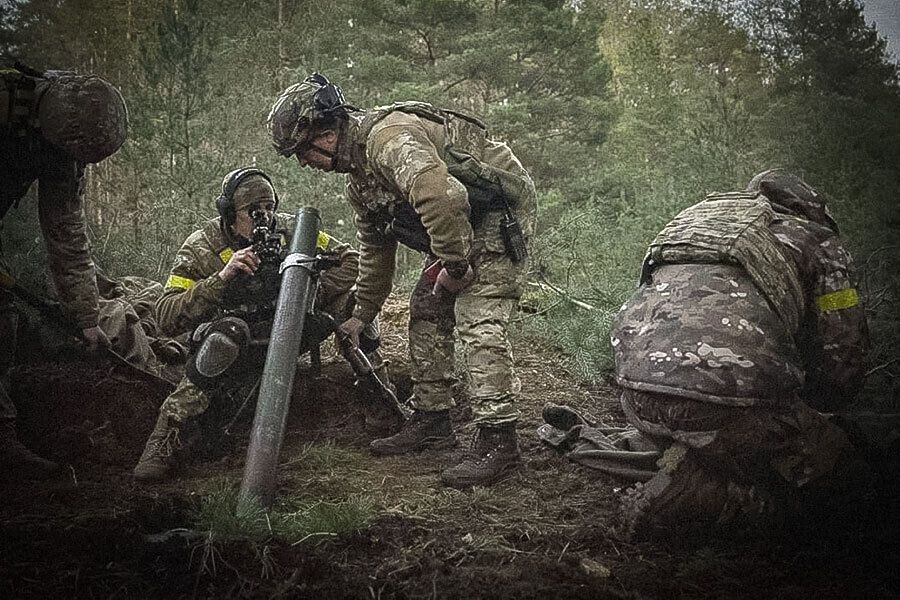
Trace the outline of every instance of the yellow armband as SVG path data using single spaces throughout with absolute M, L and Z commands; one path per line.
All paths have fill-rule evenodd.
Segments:
M 170 275 L 165 284 L 165 288 L 169 289 L 171 288 L 188 290 L 195 286 L 196 282 L 191 279 L 174 275 Z
M 817 297 L 815 301 L 818 309 L 822 312 L 826 312 L 846 309 L 854 307 L 859 304 L 859 297 L 856 288 L 848 288 L 830 293 Z

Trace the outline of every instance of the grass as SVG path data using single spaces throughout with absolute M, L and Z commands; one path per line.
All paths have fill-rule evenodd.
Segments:
M 272 540 L 290 544 L 297 544 L 310 540 L 335 537 L 364 529 L 377 517 L 380 509 L 374 498 L 365 494 L 347 492 L 347 489 L 359 489 L 348 485 L 336 490 L 332 487 L 329 497 L 310 497 L 309 490 L 317 490 L 316 485 L 306 485 L 300 494 L 280 497 L 276 505 L 268 511 L 251 503 L 237 503 L 238 489 L 234 482 L 220 480 L 213 483 L 209 492 L 203 499 L 193 518 L 195 528 L 209 533 L 210 538 L 226 540 L 243 539 L 259 542 Z M 289 462 L 295 472 L 299 470 L 307 483 L 318 481 L 332 481 L 336 474 L 357 466 L 361 460 L 358 452 L 329 443 L 311 443 L 305 445 L 297 456 Z

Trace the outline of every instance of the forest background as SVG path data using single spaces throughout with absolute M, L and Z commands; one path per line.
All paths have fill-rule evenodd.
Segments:
M 21 59 L 34 67 L 96 72 L 120 87 L 130 110 L 129 140 L 118 154 L 88 170 L 85 206 L 97 263 L 114 276 L 134 274 L 164 281 L 178 245 L 205 219 L 212 217 L 223 174 L 239 166 L 256 165 L 272 174 L 286 211 L 308 204 L 321 209 L 328 232 L 353 241 L 352 220 L 340 177 L 317 174 L 276 156 L 266 135 L 265 117 L 279 91 L 316 70 L 340 84 L 350 102 L 362 108 L 411 98 L 472 112 L 489 123 L 493 136 L 508 142 L 536 179 L 541 219 L 532 252 L 529 290 L 519 319 L 518 335 L 540 337 L 562 351 L 574 375 L 588 382 L 601 380 L 610 371 L 609 322 L 635 285 L 645 247 L 664 223 L 709 192 L 742 189 L 753 174 L 776 165 L 793 170 L 826 195 L 859 268 L 874 341 L 865 405 L 900 412 L 900 235 L 900 90 L 897 64 L 885 53 L 885 42 L 865 23 L 858 0 L 252 0 L 161 0 L 0 0 L 0 56 Z M 19 208 L 5 220 L 6 249 L 19 256 L 24 278 L 43 252 L 33 210 Z M 400 258 L 407 284 L 422 263 L 408 252 Z

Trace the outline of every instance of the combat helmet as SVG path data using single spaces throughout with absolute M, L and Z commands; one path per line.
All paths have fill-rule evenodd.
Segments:
M 37 115 L 41 133 L 45 139 L 55 146 L 64 150 L 79 162 L 92 163 L 101 161 L 119 149 L 126 139 L 128 121 L 127 110 L 122 96 L 116 88 L 100 77 L 93 75 L 78 75 L 69 72 L 51 75 L 39 84 L 38 99 Z
M 346 103 L 341 88 L 319 73 L 313 73 L 301 82 L 290 86 L 279 95 L 267 118 L 267 127 L 272 138 L 273 145 L 280 155 L 287 157 L 297 154 L 310 140 L 313 127 L 332 122 L 336 118 L 356 109 Z
M 747 191 L 758 192 L 764 196 L 774 205 L 782 207 L 807 219 L 829 228 L 837 233 L 838 227 L 826 205 L 825 198 L 819 194 L 800 177 L 781 168 L 777 168 L 764 171 L 754 176 L 748 184 Z

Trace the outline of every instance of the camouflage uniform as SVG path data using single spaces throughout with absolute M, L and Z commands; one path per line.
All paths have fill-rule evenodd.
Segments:
M 406 207 L 412 207 L 427 231 L 430 249 L 426 264 L 440 259 L 448 270 L 470 264 L 475 274 L 474 283 L 455 296 L 430 294 L 433 285 L 422 275 L 410 299 L 409 347 L 413 366 L 414 408 L 427 411 L 446 410 L 453 405 L 452 393 L 454 353 L 453 326 L 467 350 L 467 362 L 475 423 L 494 426 L 516 420 L 514 398 L 520 385 L 515 375 L 507 327 L 523 290 L 528 261 L 515 263 L 507 256 L 499 225 L 503 212 L 488 212 L 473 227 L 466 187 L 447 172 L 454 159 L 446 150 L 450 144 L 492 167 L 510 175 L 514 211 L 527 238 L 533 232 L 535 212 L 534 186 L 529 176 L 506 144 L 488 139 L 485 130 L 462 118 L 450 118 L 447 126 L 408 111 L 403 104 L 367 112 L 362 118 L 352 115 L 348 132 L 352 167 L 349 174 L 348 197 L 355 211 L 360 247 L 360 271 L 355 316 L 365 322 L 372 321 L 392 288 L 397 238 L 388 231 L 388 223 Z
M 634 533 L 694 521 L 724 525 L 831 504 L 831 509 L 864 496 L 868 489 L 867 472 L 844 434 L 813 409 L 832 409 L 849 403 L 861 384 L 868 338 L 864 312 L 854 286 L 851 258 L 818 196 L 764 195 L 757 189 L 742 193 L 716 194 L 680 213 L 656 238 L 648 251 L 640 287 L 616 315 L 611 332 L 618 384 L 622 387 L 622 405 L 629 422 L 666 448 L 657 477 L 629 493 L 624 503 L 625 524 Z
M 190 331 L 202 323 L 212 320 L 220 314 L 223 307 L 222 298 L 226 285 L 218 275 L 235 250 L 229 244 L 221 228 L 221 216 L 206 222 L 203 227 L 190 235 L 179 250 L 163 293 L 156 304 L 157 318 L 162 329 L 172 335 Z M 357 253 L 346 244 L 342 244 L 325 233 L 319 232 L 318 250 L 339 253 L 340 266 L 326 271 L 320 276 L 317 306 L 335 316 L 342 315 L 351 296 L 357 270 Z M 185 377 L 160 407 L 160 412 L 181 422 L 202 414 L 209 406 L 210 398 Z M 295 216 L 279 213 L 278 220 L 286 247 L 293 229 Z M 249 372 L 246 376 L 253 377 L 255 373 Z
M 116 150 L 124 141 L 126 120 L 124 104 L 118 92 L 98 78 L 69 75 L 52 80 L 28 75 L 12 69 L 0 69 L 0 162 L 4 179 L 0 187 L 0 219 L 24 197 L 33 183 L 38 180 L 38 205 L 39 221 L 48 254 L 50 269 L 59 300 L 66 315 L 78 328 L 84 330 L 97 327 L 99 317 L 98 292 L 82 203 L 85 163 L 101 160 Z M 3 348 L 0 352 L 0 376 L 13 365 L 17 319 L 11 294 L 0 288 L 0 331 L 3 335 Z M 15 409 L 5 389 L 0 384 L 0 425 L 11 429 L 15 418 Z M 97 101 L 92 109 L 79 113 L 75 104 L 98 99 L 114 100 L 110 105 Z M 91 127 L 95 119 L 109 119 L 108 127 Z M 91 130 L 102 139 L 92 139 L 80 129 Z M 8 265 L 4 264 L 0 245 L 0 268 L 9 273 Z
M 348 198 L 356 214 L 360 255 L 357 303 L 353 317 L 341 326 L 351 337 L 378 314 L 392 288 L 398 242 L 427 254 L 424 271 L 410 299 L 409 348 L 412 361 L 413 397 L 409 400 L 415 410 L 396 435 L 373 440 L 369 449 L 380 456 L 453 446 L 456 442 L 449 414 L 453 401 L 454 328 L 465 347 L 474 419 L 479 431 L 471 451 L 459 464 L 442 472 L 443 483 L 460 488 L 497 482 L 519 464 L 515 399 L 518 388 L 508 336 L 508 324 L 522 293 L 527 267 L 527 240 L 534 228 L 535 192 L 531 178 L 506 144 L 491 140 L 483 123 L 468 115 L 419 102 L 402 102 L 363 112 L 347 104 L 339 87 L 317 72 L 281 92 L 266 121 L 275 149 L 284 157 L 296 156 L 302 166 L 348 174 Z

